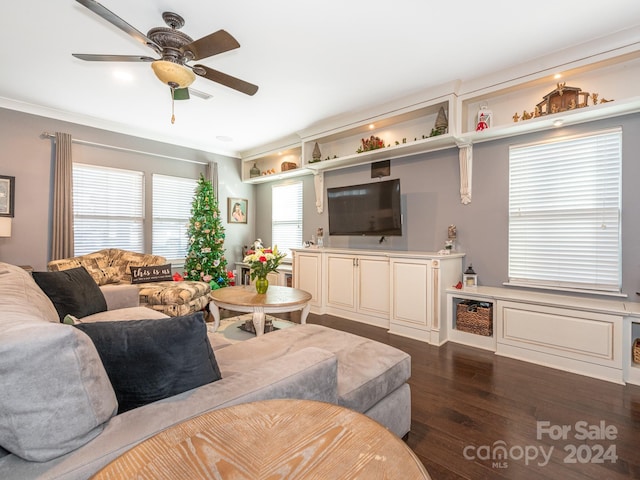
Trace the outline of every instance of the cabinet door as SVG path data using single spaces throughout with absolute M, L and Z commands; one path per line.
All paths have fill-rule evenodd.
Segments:
M 356 306 L 355 274 L 356 264 L 355 257 L 351 256 L 336 255 L 328 254 L 327 259 L 327 305 L 342 309 L 355 310 Z
M 428 329 L 428 284 L 430 261 L 409 261 L 395 260 L 391 262 L 392 270 L 392 296 L 393 302 L 392 321 L 423 329 Z
M 280 286 L 281 286 L 280 278 L 279 274 L 274 272 L 270 272 L 266 277 L 269 283 L 269 285 Z
M 312 299 L 309 303 L 313 306 L 321 306 L 322 299 L 321 290 L 321 256 L 318 254 L 295 253 L 295 258 L 294 287 L 305 291 L 312 295 Z
M 358 297 L 358 311 L 383 316 L 388 319 L 390 309 L 389 304 L 390 291 L 389 286 L 389 263 L 388 258 L 362 257 L 357 258 L 357 269 L 359 282 Z

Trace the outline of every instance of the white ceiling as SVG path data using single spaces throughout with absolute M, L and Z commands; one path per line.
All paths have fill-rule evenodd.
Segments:
M 612 0 L 596 6 L 583 0 L 491 1 L 464 0 L 437 2 L 421 0 L 329 0 L 322 2 L 302 2 L 298 0 L 249 1 L 191 0 L 100 0 L 104 6 L 145 34 L 152 27 L 163 26 L 162 11 L 175 11 L 187 21 L 182 31 L 196 39 L 223 28 L 237 39 L 242 47 L 198 62 L 260 86 L 258 93 L 251 97 L 198 77 L 192 87 L 213 96 L 209 101 L 196 98 L 176 103 L 176 122 L 172 126 L 169 89 L 156 79 L 148 63 L 120 63 L 86 62 L 72 57 L 71 53 L 89 53 L 157 56 L 149 49 L 73 0 L 3 1 L 3 16 L 0 85 L 0 106 L 219 153 L 238 154 L 307 129 L 322 120 L 416 94 L 457 79 L 466 81 L 527 63 L 535 70 L 540 58 L 568 49 L 590 42 L 584 49 L 585 57 L 611 45 L 592 40 L 624 33 L 625 40 L 640 41 L 640 0 Z M 125 83 L 114 76 L 117 71 L 129 73 L 131 80 Z

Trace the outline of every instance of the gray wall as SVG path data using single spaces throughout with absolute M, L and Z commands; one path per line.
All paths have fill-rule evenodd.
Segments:
M 500 286 L 507 278 L 508 145 L 617 126 L 623 126 L 623 195 L 622 210 L 623 290 L 631 301 L 639 301 L 640 281 L 640 222 L 638 211 L 640 193 L 636 185 L 640 177 L 640 164 L 637 153 L 640 149 L 640 113 L 571 127 L 474 145 L 472 204 L 460 204 L 458 152 L 456 148 L 391 161 L 391 178 L 401 178 L 404 218 L 403 237 L 389 237 L 380 245 L 377 237 L 324 237 L 327 246 L 374 249 L 437 251 L 443 247 L 448 225 L 455 224 L 458 229 L 458 248 L 466 253 L 465 264 L 473 263 L 481 285 Z M 241 246 L 249 244 L 257 237 L 271 244 L 271 188 L 274 182 L 254 186 L 241 183 L 239 160 L 210 153 L 114 133 L 75 124 L 4 109 L 0 109 L 0 175 L 16 176 L 16 206 L 12 238 L 0 238 L 0 261 L 21 265 L 28 264 L 39 270 L 44 269 L 48 260 L 51 213 L 51 191 L 53 160 L 53 142 L 40 137 L 43 132 L 63 131 L 83 140 L 204 162 L 215 160 L 219 165 L 221 212 L 226 219 L 228 197 L 248 198 L 249 202 L 248 225 L 226 224 L 226 254 L 230 264 L 241 259 Z M 180 176 L 195 176 L 205 168 L 200 165 L 74 144 L 74 160 Z M 313 177 L 308 175 L 291 180 L 304 182 L 304 238 L 309 240 L 319 226 L 328 229 L 328 213 L 316 213 Z M 368 164 L 325 173 L 325 188 L 372 181 Z
M 459 193 L 459 165 L 457 148 L 399 159 L 391 160 L 391 178 L 401 178 L 404 221 L 402 237 L 389 237 L 380 245 L 378 237 L 325 237 L 325 246 L 370 249 L 436 251 L 443 248 L 448 226 L 455 223 L 458 234 L 458 250 L 466 253 L 465 265 L 472 263 L 479 276 L 479 285 L 500 286 L 507 280 L 508 224 L 508 149 L 510 145 L 618 126 L 623 126 L 622 232 L 623 290 L 630 301 L 640 301 L 636 291 L 640 291 L 640 236 L 639 196 L 640 164 L 637 157 L 640 147 L 640 115 L 636 114 L 580 125 L 477 144 L 473 148 L 473 165 L 472 202 L 468 205 L 461 205 Z M 312 176 L 305 176 L 304 239 L 310 239 L 320 225 L 328 232 L 328 219 L 326 211 L 321 215 L 316 213 Z M 369 164 L 325 173 L 325 188 L 376 181 L 371 178 Z M 266 242 L 270 240 L 270 183 L 258 186 L 258 215 L 265 220 L 257 224 L 256 230 Z
M 250 207 L 250 219 L 256 213 L 252 209 L 254 186 L 241 183 L 240 161 L 230 157 L 115 133 L 71 123 L 0 108 L 0 175 L 16 176 L 16 194 L 12 238 L 0 238 L 0 261 L 21 265 L 31 265 L 37 270 L 44 270 L 49 259 L 53 167 L 55 148 L 53 141 L 41 137 L 43 132 L 53 133 L 57 131 L 69 133 L 76 139 L 161 155 L 191 160 L 187 162 L 148 155 L 79 144 L 73 144 L 73 157 L 76 162 L 139 170 L 145 172 L 146 190 L 146 218 L 151 217 L 151 173 L 157 173 L 192 178 L 196 178 L 205 171 L 205 164 L 212 160 L 218 163 L 219 177 L 220 210 L 226 220 L 228 196 L 248 198 Z M 233 262 L 240 260 L 240 246 L 255 237 L 252 223 L 245 225 L 225 224 L 226 231 L 225 248 L 227 258 L 233 268 Z M 151 235 L 148 229 L 145 236 L 148 252 L 151 248 Z

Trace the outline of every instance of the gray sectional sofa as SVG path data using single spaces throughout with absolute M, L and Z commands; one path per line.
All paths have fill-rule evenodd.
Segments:
M 212 410 L 240 403 L 275 398 L 302 398 L 336 403 L 364 413 L 382 424 L 399 436 L 404 436 L 410 429 L 410 357 L 398 349 L 354 335 L 312 324 L 285 329 L 232 345 L 226 344 L 215 332 L 208 335 L 222 379 L 118 414 L 116 396 L 92 339 L 78 328 L 60 323 L 58 311 L 28 273 L 15 266 L 0 262 L 0 412 L 0 479 L 85 479 L 138 443 L 171 426 Z M 103 321 L 168 318 L 163 314 L 135 305 L 138 296 L 120 288 L 116 294 L 105 289 L 108 310 L 82 319 L 82 323 Z

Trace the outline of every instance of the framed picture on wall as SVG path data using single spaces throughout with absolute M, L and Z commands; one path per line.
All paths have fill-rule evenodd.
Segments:
M 11 176 L 6 176 L 0 175 L 0 217 L 14 217 L 15 177 Z
M 248 201 L 247 199 L 235 198 L 228 198 L 228 223 L 240 223 L 245 224 L 247 223 Z

